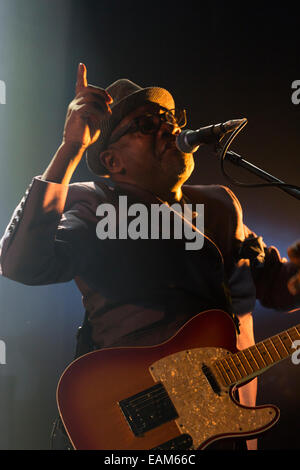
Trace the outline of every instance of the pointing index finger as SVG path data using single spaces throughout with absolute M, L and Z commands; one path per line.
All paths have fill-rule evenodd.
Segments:
M 87 79 L 87 70 L 84 64 L 83 63 L 79 63 L 77 73 L 76 90 L 76 94 L 78 94 L 82 89 L 87 87 L 88 86 Z

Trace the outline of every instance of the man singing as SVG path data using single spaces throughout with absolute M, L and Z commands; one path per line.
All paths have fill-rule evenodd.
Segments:
M 167 90 L 157 87 L 143 88 L 126 79 L 118 80 L 105 90 L 88 84 L 86 67 L 79 63 L 77 76 L 76 95 L 68 108 L 61 145 L 43 175 L 35 178 L 14 213 L 2 239 L 1 250 L 1 274 L 22 284 L 37 285 L 64 282 L 74 279 L 82 293 L 86 313 L 84 323 L 78 336 L 77 356 L 96 349 L 120 346 L 147 346 L 161 343 L 175 334 L 182 325 L 199 312 L 217 308 L 228 312 L 235 321 L 237 333 L 237 347 L 242 349 L 254 344 L 251 312 L 257 297 L 267 308 L 290 309 L 299 306 L 300 285 L 298 268 L 300 264 L 299 243 L 289 249 L 291 262 L 284 262 L 275 247 L 267 247 L 259 237 L 243 224 L 242 209 L 235 195 L 227 188 L 219 185 L 197 186 L 184 185 L 194 170 L 193 154 L 180 152 L 174 141 L 186 123 L 184 110 L 177 109 L 172 96 Z M 150 209 L 153 204 L 161 204 L 169 208 L 174 204 L 182 208 L 189 204 L 190 211 L 188 219 L 182 222 L 197 228 L 197 204 L 204 204 L 204 241 L 200 249 L 187 250 L 183 239 L 141 238 L 99 236 L 96 229 L 99 222 L 96 209 L 103 204 L 109 204 L 116 209 L 118 225 L 123 216 L 119 203 L 121 196 L 126 196 L 127 207 L 140 202 Z M 97 176 L 107 176 L 106 182 L 68 183 L 86 151 L 89 169 Z M 256 384 L 254 380 L 239 390 L 240 403 L 251 406 L 255 405 Z M 247 448 L 255 448 L 255 441 L 250 441 Z

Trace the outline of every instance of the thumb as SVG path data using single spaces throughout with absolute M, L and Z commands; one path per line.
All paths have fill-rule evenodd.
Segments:
M 87 70 L 84 64 L 83 63 L 79 63 L 77 71 L 76 91 L 76 95 L 84 88 L 88 86 L 87 79 Z

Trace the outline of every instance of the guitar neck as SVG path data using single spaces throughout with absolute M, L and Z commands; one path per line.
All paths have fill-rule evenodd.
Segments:
M 289 357 L 295 352 L 296 348 L 294 341 L 300 340 L 300 324 L 260 342 L 248 348 L 233 354 L 229 353 L 226 357 L 216 361 L 214 365 L 224 385 L 229 386 L 246 381 L 260 374 L 270 367 Z

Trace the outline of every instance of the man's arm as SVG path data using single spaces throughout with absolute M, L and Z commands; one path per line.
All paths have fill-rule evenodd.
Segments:
M 65 122 L 62 143 L 42 177 L 44 180 L 68 185 L 74 172 L 87 148 L 95 143 L 100 135 L 100 122 L 106 114 L 111 114 L 111 110 L 109 105 L 112 101 L 111 96 L 103 89 L 87 84 L 87 71 L 84 64 L 79 64 L 77 73 L 76 90 L 76 96 L 69 105 Z
M 88 225 L 83 211 L 87 209 L 86 205 L 76 214 L 72 211 L 63 215 L 70 180 L 86 149 L 96 141 L 100 134 L 100 121 L 105 113 L 111 113 L 109 104 L 112 100 L 105 90 L 87 84 L 85 65 L 80 64 L 77 71 L 76 95 L 68 107 L 62 142 L 58 150 L 41 178 L 35 178 L 20 203 L 16 209 L 1 241 L 1 256 L 0 261 L 2 274 L 17 281 L 28 284 L 39 284 L 68 281 L 84 269 L 83 262 L 84 257 L 80 257 L 80 244 L 88 235 Z M 86 244 L 85 249 L 90 245 Z
M 277 247 L 269 246 L 271 247 L 264 247 L 265 259 L 264 266 L 260 269 L 256 270 L 255 279 L 257 297 L 263 306 L 281 310 L 290 310 L 300 308 L 300 290 L 298 284 L 298 289 L 291 290 L 289 287 L 293 278 L 299 276 L 299 268 L 294 262 L 289 262 L 285 259 L 281 257 Z
M 237 238 L 241 240 L 238 259 L 249 259 L 253 278 L 256 289 L 256 297 L 264 307 L 282 310 L 290 310 L 300 308 L 300 277 L 300 242 L 289 248 L 288 253 L 291 260 L 290 262 L 280 256 L 278 249 L 273 246 L 267 246 L 261 237 L 259 237 L 243 223 L 243 213 L 241 205 L 235 194 L 228 187 L 226 189 L 234 204 L 237 216 Z
M 262 237 L 259 237 L 246 226 L 244 226 L 245 236 L 246 237 L 241 249 L 241 256 L 250 260 L 251 268 L 256 288 L 256 297 L 264 307 L 282 310 L 290 310 L 300 308 L 300 292 L 299 288 L 293 291 L 289 288 L 291 281 L 294 277 L 299 275 L 299 266 L 293 261 L 288 262 L 286 258 L 282 258 L 277 248 L 273 246 L 267 246 L 263 241 Z
M 88 185 L 83 183 L 73 184 L 69 186 L 44 181 L 38 177 L 33 179 L 26 195 L 16 209 L 1 241 L 0 258 L 0 270 L 1 274 L 13 280 L 30 285 L 37 285 L 61 282 L 66 282 L 83 273 L 92 258 L 92 242 L 95 238 L 95 226 L 96 208 L 101 198 L 96 192 L 92 183 Z

